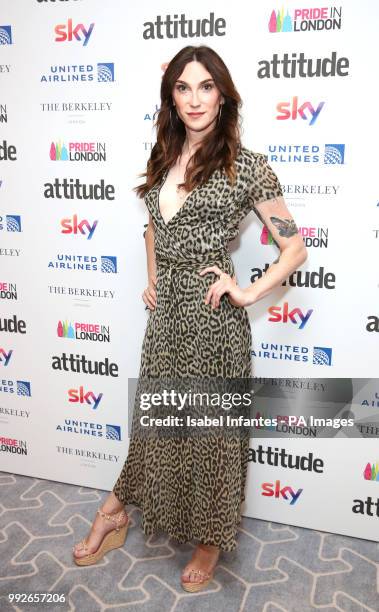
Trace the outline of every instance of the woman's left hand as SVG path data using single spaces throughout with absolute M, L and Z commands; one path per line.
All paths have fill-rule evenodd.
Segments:
M 213 272 L 220 276 L 219 280 L 216 281 L 210 286 L 205 299 L 205 304 L 211 303 L 213 308 L 217 308 L 219 305 L 221 296 L 226 293 L 231 304 L 235 306 L 241 307 L 246 305 L 246 296 L 244 292 L 237 284 L 235 275 L 232 277 L 228 274 L 222 271 L 218 266 L 214 265 L 203 269 L 198 274 L 203 275 L 208 272 Z

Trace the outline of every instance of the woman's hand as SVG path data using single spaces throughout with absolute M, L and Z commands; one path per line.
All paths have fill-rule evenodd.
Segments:
M 147 287 L 143 292 L 142 294 L 142 298 L 147 307 L 151 310 L 155 310 L 157 296 L 156 295 L 156 291 L 155 289 L 157 281 L 155 276 L 150 278 L 149 283 Z
M 231 304 L 235 306 L 241 307 L 246 305 L 246 296 L 244 291 L 237 284 L 235 275 L 232 277 L 228 274 L 222 271 L 218 266 L 214 265 L 206 268 L 200 271 L 199 274 L 203 275 L 208 272 L 213 272 L 221 276 L 220 278 L 211 285 L 207 293 L 205 300 L 205 304 L 211 303 L 213 309 L 219 306 L 221 297 L 224 293 L 228 294 L 228 298 Z

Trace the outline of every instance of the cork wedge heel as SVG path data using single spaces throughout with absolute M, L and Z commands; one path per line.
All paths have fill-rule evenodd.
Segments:
M 113 530 L 107 533 L 104 537 L 100 545 L 96 551 L 80 557 L 73 556 L 75 563 L 80 566 L 88 566 L 97 563 L 108 551 L 124 546 L 125 541 L 129 525 L 129 518 L 126 512 L 123 510 L 117 513 L 109 514 L 105 513 L 99 508 L 97 511 L 98 514 L 107 520 L 111 520 L 117 526 Z M 80 543 L 73 547 L 73 553 L 76 550 L 88 550 L 87 539 L 86 537 Z M 119 526 L 124 517 L 128 519 L 126 524 Z

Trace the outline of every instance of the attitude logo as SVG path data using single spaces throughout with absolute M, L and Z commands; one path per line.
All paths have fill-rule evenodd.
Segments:
M 26 381 L 16 380 L 0 380 L 0 392 L 12 394 L 16 394 L 19 396 L 31 397 L 31 387 L 30 382 Z
M 4 366 L 4 367 L 8 365 L 13 352 L 13 350 L 6 351 L 4 348 L 0 347 L 0 366 Z
M 94 161 L 98 162 L 102 161 L 106 161 L 106 152 L 105 143 L 95 142 L 69 142 L 68 145 L 60 141 L 56 143 L 52 142 L 50 148 L 49 156 L 52 161 Z
M 365 468 L 363 474 L 365 480 L 367 480 L 379 482 L 379 462 L 375 463 L 377 464 L 372 464 L 368 463 Z
M 70 179 L 64 178 L 63 179 L 55 178 L 53 183 L 44 183 L 44 197 L 50 199 L 61 199 L 96 200 L 114 200 L 115 189 L 113 185 L 105 183 L 104 179 L 101 179 L 99 183 L 92 184 L 86 185 L 88 184 L 81 183 L 80 179 L 68 178 Z
M 327 144 L 323 145 L 315 144 L 307 145 L 285 144 L 273 145 L 268 146 L 267 158 L 270 163 L 274 162 L 279 163 L 290 163 L 336 165 L 343 165 L 345 162 L 345 144 Z
M 0 216 L 0 231 L 17 232 L 21 232 L 21 216 L 17 215 L 7 215 L 4 217 Z
M 87 45 L 95 24 L 91 23 L 88 29 L 83 24 L 79 24 L 74 26 L 71 18 L 69 18 L 67 24 L 60 24 L 56 26 L 54 30 L 56 35 L 55 41 L 58 42 L 73 41 L 74 39 L 80 42 L 83 41 L 83 46 Z
M 59 321 L 57 327 L 57 333 L 58 337 L 63 338 L 101 342 L 110 342 L 110 330 L 109 326 L 97 324 L 77 322 L 71 323 L 66 320 L 64 321 Z
M 267 465 L 289 469 L 293 469 L 319 473 L 323 473 L 324 461 L 320 458 L 315 458 L 312 452 L 309 452 L 308 455 L 295 455 L 288 453 L 285 448 L 281 448 L 268 446 L 265 449 L 260 443 L 257 449 L 249 448 L 248 461 L 252 461 L 256 464 Z
M 226 22 L 224 18 L 219 18 L 215 19 L 215 15 L 211 11 L 209 18 L 199 19 L 189 19 L 182 13 L 179 18 L 178 14 L 168 15 L 163 20 L 161 15 L 157 15 L 155 21 L 144 23 L 143 38 L 147 40 L 152 39 L 163 39 L 203 37 L 216 36 L 225 36 Z
M 315 58 L 317 59 L 307 58 L 303 52 L 298 54 L 295 52 L 290 55 L 284 52 L 282 58 L 276 53 L 268 60 L 260 60 L 258 63 L 259 68 L 256 75 L 261 79 L 268 78 L 301 78 L 324 77 L 347 76 L 349 73 L 349 60 L 345 57 L 337 58 L 337 52 L 333 50 L 331 57 Z
M 373 314 L 374 315 L 368 315 L 367 318 L 368 321 L 366 327 L 365 326 L 366 331 L 371 332 L 379 333 L 379 317 Z
M 277 120 L 285 120 L 290 119 L 295 120 L 299 117 L 304 120 L 309 120 L 309 125 L 313 125 L 316 121 L 319 115 L 319 114 L 325 103 L 324 101 L 320 102 L 316 109 L 308 100 L 299 106 L 298 97 L 294 96 L 291 102 L 279 102 L 276 107 L 276 109 L 279 113 L 276 117 Z M 307 115 L 305 111 L 309 111 Z
M 17 286 L 15 283 L 11 283 L 3 282 L 0 281 L 0 300 L 17 300 L 18 298 L 17 290 Z
M 277 11 L 273 10 L 270 17 L 268 25 L 268 29 L 270 33 L 287 32 L 322 31 L 325 30 L 340 30 L 342 26 L 342 7 L 331 7 L 295 9 L 291 14 L 288 10 L 285 14 L 283 9 Z
M 325 268 L 322 265 L 318 270 L 314 271 L 306 270 L 297 270 L 290 274 L 290 276 L 282 282 L 282 286 L 299 287 L 303 287 L 315 289 L 321 289 L 334 290 L 336 286 L 336 277 L 334 273 L 330 272 L 326 272 Z M 250 283 L 253 283 L 264 276 L 271 264 L 266 263 L 263 268 L 256 267 L 251 269 Z
M 102 63 L 104 62 L 96 64 L 82 64 L 60 65 L 54 65 L 50 67 L 50 72 L 46 73 L 42 75 L 40 81 L 44 83 L 64 83 L 97 82 L 106 82 L 104 83 L 114 82 L 114 63 Z
M 87 235 L 87 240 L 91 239 L 96 228 L 99 220 L 95 220 L 92 225 L 85 219 L 79 222 L 78 219 L 78 215 L 74 214 L 72 219 L 70 218 L 66 218 L 61 220 L 61 225 L 63 228 L 61 231 L 62 234 Z
M 256 358 L 288 361 L 293 361 L 322 366 L 332 366 L 332 348 L 328 347 L 314 346 L 313 347 L 285 344 L 274 343 L 261 341 L 256 350 L 252 349 L 251 353 L 252 357 Z
M 120 426 L 107 424 L 105 425 L 99 423 L 76 420 L 67 418 L 62 425 L 57 425 L 56 430 L 72 434 L 80 434 L 86 436 L 108 439 L 116 441 L 121 441 L 121 431 Z
M 72 255 L 58 254 L 56 260 L 52 260 L 48 262 L 48 268 L 52 268 L 61 270 L 78 271 L 93 271 L 97 272 L 100 271 L 104 273 L 117 273 L 117 257 L 113 256 L 103 256 L 77 255 Z
M 9 45 L 13 43 L 12 36 L 12 30 L 10 25 L 2 25 L 4 26 L 0 26 L 0 45 Z
M 303 489 L 298 489 L 296 492 L 291 486 L 281 486 L 280 480 L 276 480 L 275 483 L 262 483 L 261 487 L 263 491 L 262 492 L 262 496 L 275 497 L 276 499 L 281 498 L 285 500 L 290 502 L 290 505 L 294 505 L 297 501 Z
M 92 391 L 85 392 L 83 386 L 80 386 L 79 389 L 69 389 L 68 394 L 70 403 L 89 404 L 95 411 L 98 407 L 103 395 L 102 393 L 96 396 Z
M 379 498 L 375 499 L 369 496 L 365 500 L 355 499 L 353 500 L 354 504 L 352 508 L 352 513 L 357 514 L 366 515 L 372 517 L 379 517 Z
M 7 141 L 3 140 L 3 141 L 0 145 L 0 161 L 16 161 L 17 159 L 17 151 L 15 146 L 13 145 L 8 145 Z
M 16 314 L 11 318 L 0 317 L 0 331 L 10 333 L 15 333 L 26 334 L 26 322 L 23 320 L 18 318 Z
M 58 371 L 72 372 L 80 374 L 85 374 L 99 376 L 105 376 L 118 377 L 118 365 L 110 361 L 108 357 L 106 357 L 101 361 L 87 359 L 85 355 L 73 354 L 67 354 L 63 351 L 62 356 L 53 355 L 52 360 L 52 369 Z
M 285 323 L 290 322 L 297 325 L 300 321 L 299 329 L 303 329 L 308 321 L 314 309 L 309 309 L 304 315 L 300 308 L 296 307 L 289 311 L 289 307 L 288 302 L 285 302 L 283 307 L 279 306 L 273 306 L 268 308 L 268 311 L 272 316 L 268 318 L 268 321 L 273 322 L 281 322 Z

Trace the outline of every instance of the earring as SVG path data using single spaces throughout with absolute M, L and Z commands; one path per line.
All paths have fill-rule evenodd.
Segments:
M 174 126 L 172 118 L 172 109 L 170 106 L 170 123 L 172 128 L 174 128 Z M 175 105 L 174 106 L 175 108 Z
M 217 124 L 219 124 L 221 116 L 222 108 L 223 104 L 221 102 L 219 106 L 219 110 Z

